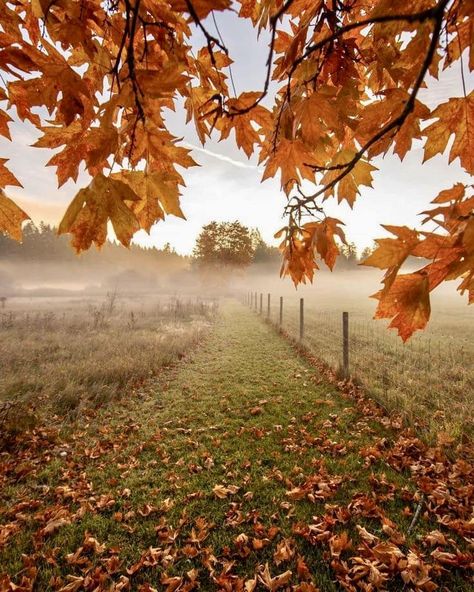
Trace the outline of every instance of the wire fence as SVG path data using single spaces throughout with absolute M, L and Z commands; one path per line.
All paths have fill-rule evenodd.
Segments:
M 428 332 L 418 333 L 404 345 L 394 331 L 387 329 L 387 322 L 375 321 L 365 314 L 355 311 L 318 310 L 315 302 L 295 297 L 281 297 L 266 293 L 248 292 L 243 301 L 254 311 L 304 345 L 317 357 L 337 372 L 340 379 L 349 378 L 381 403 L 385 408 L 403 413 L 412 424 L 420 424 L 433 435 L 442 430 L 456 438 L 465 435 L 472 435 L 474 422 L 474 341 L 446 335 L 433 336 Z

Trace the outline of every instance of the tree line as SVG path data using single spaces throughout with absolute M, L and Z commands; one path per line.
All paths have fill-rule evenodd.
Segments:
M 193 252 L 190 256 L 179 254 L 168 242 L 161 249 L 154 247 L 144 247 L 133 242 L 127 250 L 118 244 L 109 240 L 100 250 L 91 250 L 81 255 L 81 260 L 92 265 L 102 263 L 105 257 L 107 262 L 123 265 L 140 263 L 180 268 L 186 267 L 203 268 L 245 268 L 253 264 L 274 267 L 281 263 L 281 254 L 278 248 L 267 244 L 262 237 L 258 229 L 249 228 L 237 221 L 229 222 L 219 222 L 213 221 L 203 227 L 197 238 Z M 19 243 L 0 232 L 0 257 L 2 261 L 11 260 L 22 262 L 38 262 L 43 261 L 64 263 L 77 261 L 77 256 L 69 246 L 67 237 L 58 235 L 55 227 L 40 221 L 38 226 L 29 221 L 23 228 L 23 241 Z M 340 245 L 341 256 L 336 269 L 356 268 L 360 260 L 355 244 Z M 369 255 L 371 249 L 366 249 L 362 252 L 361 257 Z

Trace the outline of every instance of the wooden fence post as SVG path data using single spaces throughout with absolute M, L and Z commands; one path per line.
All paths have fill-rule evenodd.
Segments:
M 280 327 L 282 326 L 283 322 L 283 298 L 281 295 L 280 300 L 280 304 L 279 319 L 279 323 Z
M 300 298 L 300 330 L 299 335 L 300 341 L 303 341 L 304 337 L 304 298 Z
M 267 295 L 267 318 L 270 319 L 270 315 L 271 299 L 271 295 L 269 292 Z
M 262 314 L 263 310 L 263 293 L 260 293 L 260 315 Z
M 343 375 L 345 379 L 349 378 L 349 312 L 343 312 L 343 319 L 342 317 L 343 325 Z
M 256 312 L 257 310 L 257 305 L 258 307 L 257 300 L 257 292 L 255 292 L 254 295 L 254 306 Z

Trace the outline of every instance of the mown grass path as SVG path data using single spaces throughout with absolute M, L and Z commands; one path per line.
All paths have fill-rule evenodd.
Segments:
M 85 590 L 204 590 L 247 591 L 257 590 L 332 591 L 353 585 L 353 589 L 434 590 L 433 581 L 449 592 L 469 589 L 465 569 L 466 558 L 445 565 L 445 557 L 432 556 L 435 549 L 454 555 L 464 542 L 460 522 L 467 522 L 470 493 L 465 488 L 463 501 L 425 510 L 410 536 L 406 534 L 419 498 L 418 487 L 408 469 L 415 461 L 423 469 L 425 449 L 417 440 L 401 436 L 367 406 L 358 405 L 331 386 L 272 329 L 239 304 L 226 303 L 207 340 L 188 357 L 145 388 L 74 429 L 59 435 L 37 434 L 34 448 L 1 457 L 2 483 L 0 546 L 0 592 L 13 590 L 9 582 L 34 581 L 35 590 Z M 441 450 L 437 478 L 444 478 L 451 499 L 470 477 L 465 466 L 445 465 Z M 437 515 L 445 515 L 458 524 L 457 532 L 437 523 Z

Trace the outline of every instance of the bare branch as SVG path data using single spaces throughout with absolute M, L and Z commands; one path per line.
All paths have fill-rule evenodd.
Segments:
M 287 206 L 287 213 L 291 213 L 301 207 L 302 203 L 306 204 L 313 201 L 331 189 L 348 174 L 354 169 L 357 164 L 373 145 L 387 135 L 391 131 L 401 127 L 410 113 L 413 111 L 417 95 L 432 62 L 440 36 L 442 27 L 444 12 L 449 0 L 442 0 L 436 7 L 435 19 L 430 44 L 424 59 L 421 69 L 408 99 L 402 112 L 397 117 L 387 124 L 376 134 L 371 139 L 365 143 L 351 160 L 346 163 L 326 168 L 322 167 L 318 170 L 337 170 L 341 169 L 341 171 L 333 180 L 313 194 L 307 197 L 303 200 L 299 200 L 294 204 Z
M 223 51 L 227 55 L 229 54 L 227 47 L 218 39 L 214 36 L 210 34 L 204 26 L 197 13 L 191 1 L 192 0 L 185 0 L 187 7 L 192 18 L 195 23 L 203 33 L 206 39 L 207 45 L 211 58 L 212 64 L 216 67 L 215 59 L 213 53 L 212 45 L 213 43 Z

